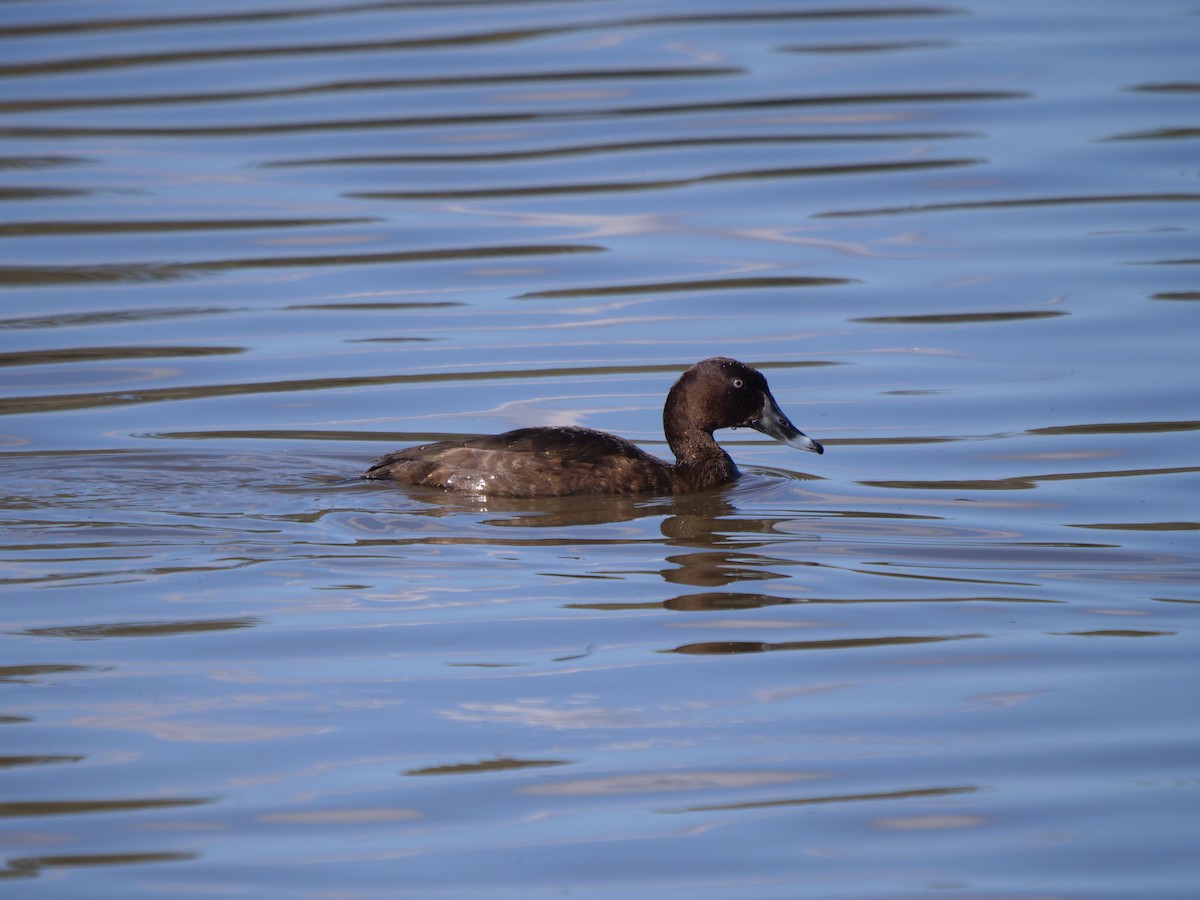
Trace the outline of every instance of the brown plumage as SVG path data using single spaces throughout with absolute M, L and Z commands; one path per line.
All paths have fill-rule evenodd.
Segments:
M 796 448 L 822 453 L 822 446 L 796 429 L 779 408 L 760 372 L 733 359 L 716 357 L 699 362 L 681 376 L 669 392 L 663 411 L 664 433 L 677 461 L 673 466 L 645 452 L 631 442 L 602 431 L 576 427 L 526 427 L 494 436 L 428 444 L 396 451 L 376 460 L 362 477 L 442 488 L 457 492 L 506 497 L 534 497 L 585 494 L 673 494 L 701 490 L 729 482 L 739 474 L 735 464 L 713 438 L 712 431 L 726 427 L 751 427 Z

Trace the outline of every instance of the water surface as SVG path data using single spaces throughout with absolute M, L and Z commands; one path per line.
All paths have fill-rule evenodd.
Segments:
M 0 11 L 0 472 L 4 526 L 0 605 L 0 876 L 23 896 L 576 897 L 1191 897 L 1196 882 L 1198 486 L 1196 13 L 1186 2 L 887 4 L 588 2 L 96 4 L 7 2 Z M 718 353 L 759 365 L 791 419 L 828 447 L 819 459 L 740 430 L 719 435 L 746 474 L 734 486 L 694 496 L 503 502 L 355 480 L 371 457 L 407 443 L 541 424 L 580 424 L 619 432 L 662 456 L 661 399 L 684 367 Z

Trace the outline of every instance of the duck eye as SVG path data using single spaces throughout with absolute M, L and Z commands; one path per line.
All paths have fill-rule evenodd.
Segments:
M 736 378 L 731 381 L 734 388 L 739 388 L 743 387 L 743 380 Z

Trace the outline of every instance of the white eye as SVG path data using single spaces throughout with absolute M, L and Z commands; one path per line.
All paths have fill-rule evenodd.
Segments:
M 735 388 L 739 388 L 743 387 L 743 383 L 742 379 L 734 378 L 732 383 Z

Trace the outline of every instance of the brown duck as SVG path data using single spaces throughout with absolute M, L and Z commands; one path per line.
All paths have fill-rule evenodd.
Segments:
M 738 468 L 713 437 L 714 430 L 729 427 L 750 427 L 794 448 L 823 453 L 822 445 L 799 431 L 781 411 L 760 371 L 733 359 L 718 357 L 702 360 L 684 373 L 669 391 L 663 411 L 664 433 L 676 459 L 674 466 L 647 453 L 628 440 L 598 430 L 576 427 L 530 427 L 486 437 L 433 443 L 395 451 L 375 461 L 362 477 L 490 496 L 523 498 L 588 494 L 675 494 L 702 490 L 730 482 L 738 476 Z

